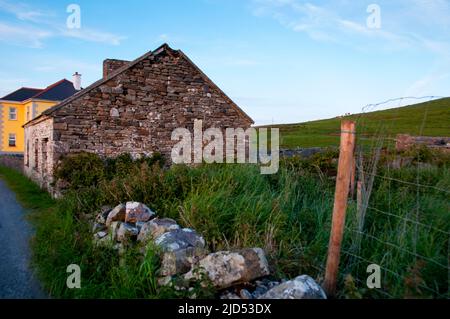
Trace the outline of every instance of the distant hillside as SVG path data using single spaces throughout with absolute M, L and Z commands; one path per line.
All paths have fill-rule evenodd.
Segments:
M 406 133 L 404 134 L 431 136 L 450 136 L 450 97 L 414 105 L 361 114 L 355 114 L 344 118 L 349 119 L 354 119 L 357 123 L 358 136 L 368 141 L 378 136 L 389 139 L 395 138 L 396 134 Z M 314 121 L 296 124 L 276 125 L 270 126 L 280 128 L 281 144 L 282 148 L 339 146 L 339 139 L 340 123 L 343 118 L 334 118 L 330 119 Z

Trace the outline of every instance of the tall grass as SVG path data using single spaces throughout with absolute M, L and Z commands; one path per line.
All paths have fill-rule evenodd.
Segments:
M 257 166 L 245 165 L 203 165 L 193 168 L 178 165 L 164 171 L 160 166 L 143 163 L 132 166 L 127 174 L 122 174 L 97 181 L 95 186 L 87 186 L 67 193 L 62 200 L 55 202 L 49 199 L 22 176 L 11 177 L 9 170 L 2 168 L 0 172 L 10 184 L 21 183 L 14 189 L 21 194 L 26 184 L 39 196 L 44 196 L 49 203 L 37 209 L 33 215 L 37 231 L 34 243 L 35 261 L 43 281 L 53 297 L 102 298 L 143 298 L 184 297 L 182 293 L 158 288 L 156 281 L 158 274 L 158 259 L 152 249 L 144 260 L 137 249 L 130 249 L 121 261 L 114 249 L 98 249 L 92 246 L 89 221 L 102 205 L 113 205 L 129 200 L 145 202 L 157 212 L 158 216 L 174 218 L 183 226 L 194 228 L 203 234 L 210 248 L 214 250 L 259 246 L 265 249 L 269 259 L 273 276 L 279 278 L 292 277 L 306 273 L 321 281 L 327 251 L 333 203 L 334 181 L 324 169 L 333 170 L 328 161 L 319 165 L 294 160 L 282 163 L 279 174 L 268 176 L 261 175 Z M 355 249 L 356 203 L 350 200 L 344 239 L 338 297 L 362 297 L 373 298 L 396 297 L 448 297 L 448 269 L 438 265 L 448 265 L 448 234 L 444 233 L 450 229 L 449 194 L 435 189 L 417 189 L 416 185 L 398 183 L 382 179 L 376 179 L 359 249 Z M 402 180 L 449 188 L 450 174 L 447 166 L 418 170 L 411 168 L 400 169 L 390 174 Z M 367 290 L 365 284 L 367 277 L 366 268 L 369 263 L 378 263 L 382 268 L 382 290 Z M 82 290 L 68 290 L 65 285 L 67 264 L 78 263 L 82 270 Z M 28 195 L 19 197 L 25 202 L 29 201 Z M 203 297 L 211 297 L 210 292 L 204 292 Z M 372 208 L 392 215 L 382 214 Z

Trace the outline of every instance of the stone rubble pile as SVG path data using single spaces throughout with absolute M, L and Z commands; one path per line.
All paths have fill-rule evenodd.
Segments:
M 93 228 L 93 242 L 98 247 L 104 247 L 109 245 L 118 250 L 120 256 L 130 244 L 140 244 L 143 248 L 142 253 L 146 252 L 149 246 L 156 247 L 161 252 L 160 285 L 170 285 L 174 276 L 180 276 L 185 282 L 202 281 L 205 277 L 213 287 L 222 292 L 219 298 L 227 299 L 325 299 L 326 295 L 321 288 L 311 277 L 304 275 L 288 281 L 272 281 L 268 279 L 270 274 L 269 265 L 264 252 L 261 248 L 249 248 L 233 251 L 219 251 L 210 253 L 203 237 L 194 230 L 189 228 L 183 228 L 170 218 L 158 218 L 155 212 L 142 203 L 136 202 L 128 202 L 112 208 L 108 207 L 102 207 L 101 213 L 96 216 Z

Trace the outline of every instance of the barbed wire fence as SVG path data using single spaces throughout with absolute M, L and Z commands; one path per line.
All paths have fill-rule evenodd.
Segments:
M 402 150 L 398 148 L 396 135 L 402 133 L 404 123 L 400 123 L 396 112 L 402 112 L 402 109 L 392 109 L 390 118 L 373 115 L 367 116 L 367 112 L 376 112 L 393 103 L 398 103 L 399 107 L 410 100 L 423 101 L 422 108 L 415 114 L 411 114 L 418 126 L 413 132 L 418 136 L 427 135 L 434 124 L 430 122 L 430 115 L 436 116 L 430 108 L 438 96 L 400 98 L 366 106 L 361 114 L 348 118 L 356 123 L 356 147 L 354 153 L 353 184 L 347 204 L 347 217 L 345 222 L 338 278 L 340 288 L 345 290 L 345 281 L 350 277 L 358 288 L 365 291 L 370 296 L 384 298 L 450 298 L 450 181 L 448 145 L 442 145 L 442 151 L 434 151 L 434 147 L 416 146 Z M 367 279 L 369 275 L 367 267 L 374 264 L 381 270 L 381 287 L 374 289 L 368 288 Z M 327 271 L 321 264 L 318 268 Z

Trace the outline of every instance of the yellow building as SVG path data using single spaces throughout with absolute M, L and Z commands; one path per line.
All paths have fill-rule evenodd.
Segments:
M 24 150 L 24 129 L 22 126 L 39 115 L 44 111 L 76 93 L 79 90 L 80 76 L 77 72 L 74 76 L 75 85 L 70 81 L 64 79 L 53 84 L 44 89 L 28 88 L 23 87 L 7 95 L 0 99 L 0 154 L 23 154 Z

